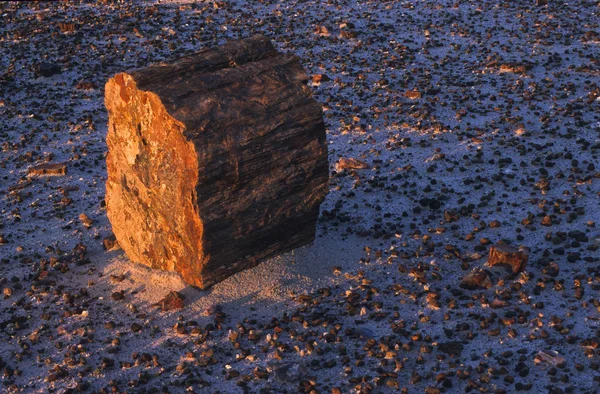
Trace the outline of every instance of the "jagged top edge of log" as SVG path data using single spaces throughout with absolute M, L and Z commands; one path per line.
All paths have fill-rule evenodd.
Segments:
M 241 74 L 251 77 L 273 68 L 285 69 L 280 76 L 291 82 L 297 82 L 305 85 L 309 78 L 301 64 L 298 56 L 291 54 L 278 52 L 269 39 L 263 35 L 255 35 L 248 38 L 232 41 L 220 46 L 207 48 L 182 57 L 153 64 L 146 67 L 124 71 L 113 76 L 106 84 L 117 78 L 132 79 L 136 89 L 157 95 L 170 116 L 188 126 L 186 134 L 198 132 L 204 127 L 202 117 L 196 116 L 203 111 L 195 106 L 187 106 L 186 102 L 202 103 L 207 100 L 199 100 L 197 96 L 209 97 L 211 91 L 219 89 L 228 84 L 239 83 Z M 312 92 L 305 86 L 303 95 L 312 97 Z M 195 107 L 199 110 L 189 114 L 189 108 Z
M 134 77 L 139 89 L 144 90 L 146 86 L 158 80 L 164 81 L 171 77 L 179 76 L 183 77 L 188 74 L 200 72 L 207 73 L 265 59 L 280 55 L 267 37 L 263 35 L 255 35 L 248 38 L 229 42 L 221 46 L 205 48 L 197 52 L 170 60 L 164 61 L 142 68 L 125 71 Z

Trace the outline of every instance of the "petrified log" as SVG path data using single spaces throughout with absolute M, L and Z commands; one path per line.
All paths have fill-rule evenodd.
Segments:
M 488 260 L 488 265 L 491 266 L 502 264 L 510 265 L 513 273 L 523 272 L 528 261 L 529 253 L 529 249 L 525 247 L 521 247 L 517 248 L 506 244 L 498 244 L 490 247 L 490 250 Z
M 117 240 L 131 260 L 154 268 L 177 271 L 190 285 L 205 288 L 241 270 L 254 266 L 264 259 L 309 243 L 314 239 L 319 207 L 328 191 L 328 164 L 325 132 L 321 105 L 314 100 L 306 84 L 308 77 L 296 56 L 278 53 L 266 37 L 257 36 L 205 50 L 170 62 L 115 75 L 106 83 L 105 104 L 109 112 L 106 197 L 107 213 Z

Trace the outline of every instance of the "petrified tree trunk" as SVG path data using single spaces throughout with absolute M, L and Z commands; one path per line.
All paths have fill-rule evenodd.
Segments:
M 505 264 L 511 266 L 512 272 L 516 273 L 524 271 L 527 263 L 528 262 L 529 252 L 528 248 L 524 247 L 520 247 L 518 248 L 504 244 L 498 244 L 491 247 L 488 259 L 488 265 L 492 266 L 500 264 Z
M 200 288 L 205 288 L 241 270 L 254 266 L 264 259 L 306 244 L 313 240 L 320 204 L 328 192 L 328 160 L 322 110 L 305 84 L 308 78 L 296 56 L 278 53 L 266 37 L 257 36 L 190 55 L 174 61 L 116 75 L 106 83 L 105 102 L 109 115 L 106 198 L 108 215 L 118 242 L 131 260 L 156 268 L 180 272 L 185 281 Z

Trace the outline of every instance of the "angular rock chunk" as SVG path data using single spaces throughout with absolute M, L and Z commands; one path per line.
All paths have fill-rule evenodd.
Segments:
M 461 281 L 460 287 L 471 290 L 474 290 L 479 288 L 486 289 L 491 288 L 492 284 L 491 280 L 487 272 L 480 268 L 475 268 L 464 276 Z
M 45 163 L 31 167 L 28 171 L 28 175 L 33 176 L 63 176 L 67 174 L 67 167 L 66 163 Z
M 178 292 L 174 291 L 170 291 L 165 297 L 158 302 L 152 305 L 161 308 L 163 312 L 165 312 L 173 310 L 182 309 L 185 305 L 184 297 Z
M 154 268 L 177 271 L 190 285 L 205 288 L 274 255 L 305 245 L 314 239 L 319 207 L 328 191 L 328 160 L 322 108 L 306 85 L 308 78 L 296 56 L 278 53 L 265 36 L 255 36 L 216 48 L 204 50 L 177 60 L 115 75 L 106 85 L 105 102 L 109 114 L 106 198 L 107 214 L 118 242 L 131 260 Z
M 511 266 L 512 272 L 516 273 L 524 271 L 525 268 L 528 261 L 529 253 L 529 249 L 525 247 L 520 247 L 518 248 L 504 244 L 498 244 L 491 247 L 488 259 L 488 265 L 492 266 L 500 264 L 505 264 Z

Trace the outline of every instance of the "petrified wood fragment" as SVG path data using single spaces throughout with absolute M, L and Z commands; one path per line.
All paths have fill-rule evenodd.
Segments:
M 105 104 L 109 112 L 106 199 L 108 216 L 117 240 L 131 260 L 155 268 L 180 272 L 185 281 L 200 288 L 205 288 L 241 270 L 254 266 L 264 259 L 309 243 L 313 240 L 320 205 L 328 191 L 328 160 L 322 110 L 306 85 L 308 78 L 296 56 L 278 53 L 266 37 L 257 36 L 205 50 L 173 61 L 115 75 L 106 85 Z
M 28 169 L 28 175 L 33 176 L 62 176 L 67 174 L 67 163 L 44 163 L 32 167 Z
M 524 270 L 528 261 L 529 253 L 529 249 L 525 247 L 521 247 L 517 248 L 506 244 L 498 244 L 491 247 L 488 259 L 488 265 L 491 266 L 502 264 L 509 265 L 515 274 Z

